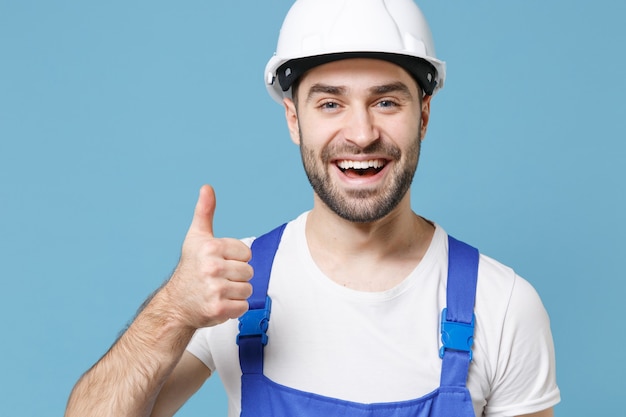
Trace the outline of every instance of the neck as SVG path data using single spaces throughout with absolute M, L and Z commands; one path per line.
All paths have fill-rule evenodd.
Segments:
M 411 210 L 409 193 L 393 211 L 383 218 L 369 223 L 357 223 L 346 220 L 338 216 L 316 198 L 314 209 L 308 215 L 306 229 L 307 242 L 313 258 L 320 268 L 334 281 L 353 288 L 374 291 L 389 288 L 401 281 L 419 262 L 428 248 L 434 232 L 434 226 Z M 353 277 L 362 277 L 369 276 L 367 284 L 343 281 L 348 276 Z M 384 278 L 371 276 L 367 270 L 385 271 Z

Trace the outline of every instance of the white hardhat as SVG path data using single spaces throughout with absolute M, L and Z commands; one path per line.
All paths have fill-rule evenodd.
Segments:
M 401 66 L 415 78 L 425 94 L 431 95 L 443 87 L 445 76 L 445 62 L 436 59 L 430 28 L 421 11 L 413 0 L 297 0 L 290 9 L 282 25 L 275 54 L 265 66 L 265 79 L 267 88 L 273 99 L 280 103 L 294 82 L 306 71 L 318 65 L 337 60 L 353 57 L 367 57 L 391 61 Z

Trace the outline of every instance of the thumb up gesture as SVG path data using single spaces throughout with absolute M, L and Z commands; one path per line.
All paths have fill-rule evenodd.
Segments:
M 252 294 L 252 287 L 249 282 L 253 274 L 252 267 L 247 263 L 251 257 L 251 250 L 240 240 L 229 238 L 215 238 L 213 230 L 213 222 L 216 205 L 216 199 L 213 187 L 206 185 L 201 187 L 192 222 L 183 244 L 181 258 L 171 278 L 162 291 L 177 318 L 186 326 L 194 329 L 217 325 L 229 319 L 241 316 L 248 310 L 247 298 Z

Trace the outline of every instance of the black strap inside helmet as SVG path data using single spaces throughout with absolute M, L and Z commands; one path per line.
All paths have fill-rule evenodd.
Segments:
M 424 59 L 407 55 L 378 52 L 348 52 L 344 53 L 336 53 L 300 58 L 288 61 L 279 67 L 277 71 L 277 75 L 279 83 L 283 91 L 287 91 L 297 79 L 298 79 L 307 71 L 317 66 L 327 63 L 339 60 L 353 58 L 368 58 L 384 60 L 397 64 L 406 70 L 416 81 L 426 95 L 432 95 L 437 84 L 437 72 L 434 66 Z

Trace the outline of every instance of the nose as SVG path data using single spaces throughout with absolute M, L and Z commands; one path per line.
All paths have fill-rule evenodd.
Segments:
M 373 115 L 369 112 L 367 108 L 351 108 L 348 115 L 344 129 L 344 136 L 346 140 L 355 144 L 362 148 L 365 148 L 373 142 L 379 139 L 379 132 L 375 124 Z

